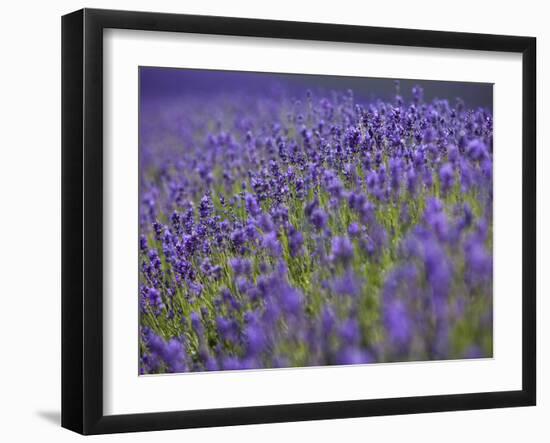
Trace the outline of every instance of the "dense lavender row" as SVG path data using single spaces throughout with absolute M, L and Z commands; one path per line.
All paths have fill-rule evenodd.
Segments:
M 299 101 L 284 95 L 249 98 L 239 94 L 191 98 L 176 103 L 142 122 L 140 232 L 140 372 L 156 373 L 484 357 L 492 356 L 492 115 L 488 109 L 470 110 L 460 100 L 423 102 L 422 89 L 417 87 L 409 104 L 397 95 L 391 102 L 355 100 L 351 91 L 317 96 L 306 90 Z

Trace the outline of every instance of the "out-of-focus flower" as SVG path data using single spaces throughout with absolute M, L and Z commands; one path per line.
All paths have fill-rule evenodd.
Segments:
M 332 257 L 334 262 L 337 263 L 347 264 L 353 259 L 354 253 L 354 249 L 352 244 L 348 237 L 342 236 L 344 237 L 334 237 L 332 241 Z

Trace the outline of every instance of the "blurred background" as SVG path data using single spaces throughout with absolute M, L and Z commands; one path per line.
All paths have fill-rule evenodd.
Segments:
M 469 108 L 485 107 L 492 110 L 493 102 L 493 85 L 488 83 L 403 79 L 313 75 L 309 74 L 287 74 L 174 68 L 160 67 L 140 67 L 140 97 L 142 102 L 180 98 L 189 95 L 205 95 L 232 92 L 247 93 L 251 95 L 262 94 L 279 94 L 283 92 L 296 95 L 295 98 L 302 99 L 306 89 L 310 89 L 314 93 L 326 93 L 332 90 L 341 91 L 352 89 L 357 100 L 371 101 L 377 99 L 392 101 L 396 93 L 395 80 L 400 80 L 399 93 L 407 103 L 412 99 L 412 88 L 417 85 L 423 88 L 426 102 L 436 98 L 449 100 L 451 105 L 455 103 L 455 98 L 460 97 Z

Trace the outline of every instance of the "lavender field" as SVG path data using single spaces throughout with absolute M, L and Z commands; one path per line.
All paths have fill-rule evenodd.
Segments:
M 438 84 L 438 99 L 428 95 L 429 81 L 405 90 L 405 81 L 378 80 L 381 90 L 356 78 L 346 88 L 346 78 L 328 81 L 312 76 L 283 77 L 272 74 L 204 73 L 215 82 L 204 86 L 200 71 L 182 71 L 159 89 L 148 91 L 149 83 L 142 81 L 140 100 L 140 276 L 139 365 L 141 374 L 274 368 L 491 357 L 493 329 L 492 308 L 492 202 L 493 120 L 491 103 L 471 105 L 477 95 L 465 84 L 454 84 L 445 97 L 445 84 Z M 153 68 L 141 68 L 140 76 L 148 75 Z

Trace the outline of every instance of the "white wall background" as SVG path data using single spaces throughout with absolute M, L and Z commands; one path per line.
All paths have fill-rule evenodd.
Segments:
M 94 437 L 94 441 L 170 442 L 180 441 L 269 442 L 309 440 L 320 442 L 339 440 L 363 441 L 452 442 L 477 441 L 514 442 L 518 441 L 545 442 L 550 440 L 550 383 L 545 375 L 550 374 L 550 322 L 544 322 L 550 304 L 544 296 L 550 289 L 550 278 L 543 274 L 550 263 L 550 236 L 539 228 L 550 222 L 550 180 L 543 175 L 550 172 L 550 157 L 542 152 L 546 121 L 550 120 L 550 88 L 544 88 L 543 78 L 550 76 L 550 34 L 544 2 L 534 0 L 489 2 L 462 0 L 458 2 L 397 0 L 373 2 L 346 0 L 324 3 L 292 0 L 256 1 L 234 0 L 202 0 L 198 2 L 182 2 L 131 0 L 23 2 L 12 1 L 3 3 L 0 48 L 0 229 L 2 236 L 0 249 L 0 438 L 7 442 L 34 441 L 74 442 L 84 438 L 59 427 L 60 401 L 60 41 L 60 16 L 83 6 L 305 21 L 537 36 L 538 40 L 539 258 L 538 268 L 539 278 L 539 382 L 538 407 L 309 422 Z

